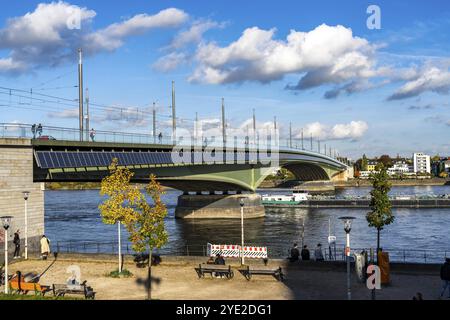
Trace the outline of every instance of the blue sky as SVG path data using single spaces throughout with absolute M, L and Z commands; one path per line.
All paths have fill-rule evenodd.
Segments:
M 178 114 L 181 126 L 190 127 L 197 111 L 200 118 L 214 123 L 220 116 L 220 100 L 225 97 L 229 126 L 244 128 L 255 108 L 260 126 L 277 116 L 284 135 L 291 121 L 298 136 L 301 128 L 354 159 L 365 153 L 371 156 L 386 154 L 409 155 L 417 150 L 433 154 L 450 155 L 450 106 L 449 102 L 450 76 L 450 4 L 446 1 L 310 1 L 279 1 L 85 1 L 53 2 L 29 1 L 9 2 L 0 13 L 0 87 L 16 88 L 73 100 L 77 98 L 76 47 L 81 45 L 86 52 L 84 64 L 85 86 L 89 88 L 91 101 L 105 108 L 92 106 L 92 125 L 97 129 L 140 132 L 151 132 L 150 107 L 155 100 L 158 106 L 158 130 L 169 135 L 171 80 L 176 82 Z M 61 105 L 54 101 L 40 101 L 26 93 L 9 98 L 7 89 L 0 92 L 1 122 L 41 123 L 54 126 L 77 127 L 76 102 Z M 371 3 L 381 8 L 381 30 L 369 30 L 365 22 L 369 16 L 365 11 Z M 69 30 L 63 24 L 67 12 L 81 14 L 81 30 Z

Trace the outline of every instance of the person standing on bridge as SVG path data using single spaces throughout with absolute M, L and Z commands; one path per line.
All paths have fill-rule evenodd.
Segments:
M 93 127 L 90 131 L 90 137 L 93 143 L 94 141 L 95 143 L 95 138 L 96 132 Z
M 42 124 L 40 122 L 38 126 L 37 125 L 37 130 L 36 130 L 39 137 L 41 137 L 43 130 Z
M 160 143 L 161 145 L 162 141 L 163 136 L 161 131 L 158 136 L 159 145 Z

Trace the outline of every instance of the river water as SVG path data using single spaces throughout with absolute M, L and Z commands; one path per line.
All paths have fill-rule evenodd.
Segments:
M 312 249 L 320 242 L 326 247 L 330 228 L 331 234 L 337 236 L 337 248 L 341 249 L 345 242 L 345 235 L 342 224 L 338 219 L 342 215 L 356 216 L 351 233 L 351 248 L 373 248 L 376 244 L 376 231 L 368 227 L 365 218 L 367 209 L 293 209 L 267 209 L 265 218 L 245 221 L 245 240 L 248 245 L 268 246 L 271 257 L 284 257 L 293 242 L 306 244 Z M 117 226 L 103 225 L 98 209 L 101 199 L 98 190 L 68 191 L 45 191 L 45 219 L 46 235 L 52 240 L 52 244 L 67 248 L 69 240 L 80 246 L 76 250 L 92 252 L 98 251 L 109 252 L 116 250 L 110 244 L 117 241 Z M 382 230 L 381 246 L 395 255 L 397 260 L 420 262 L 441 262 L 445 255 L 450 256 L 450 209 L 392 209 L 396 218 L 395 223 Z M 191 221 L 174 219 L 174 212 L 179 192 L 170 190 L 162 197 L 170 212 L 165 224 L 169 234 L 169 241 L 160 253 L 177 255 L 192 254 L 203 254 L 207 243 L 222 244 L 240 244 L 240 220 L 203 220 Z M 450 193 L 450 186 L 422 186 L 418 187 L 393 187 L 391 195 L 405 195 L 446 194 Z M 370 188 L 343 188 L 337 191 L 337 196 L 365 196 L 370 192 Z M 88 246 L 88 242 L 105 244 Z

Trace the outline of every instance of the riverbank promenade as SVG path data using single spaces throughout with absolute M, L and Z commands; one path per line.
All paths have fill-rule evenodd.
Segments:
M 287 279 L 281 282 L 270 276 L 254 276 L 249 282 L 238 272 L 239 260 L 226 259 L 234 269 L 234 278 L 230 280 L 208 277 L 199 279 L 194 269 L 200 263 L 206 262 L 206 257 L 185 257 L 161 256 L 161 264 L 152 268 L 153 278 L 153 298 L 165 300 L 343 300 L 347 298 L 345 264 L 338 262 L 306 262 L 290 263 L 286 260 L 269 260 L 269 266 L 282 267 Z M 132 278 L 112 278 L 105 276 L 117 268 L 117 256 L 112 255 L 68 254 L 60 254 L 56 261 L 42 277 L 40 283 L 46 285 L 57 283 L 65 283 L 71 274 L 67 273 L 68 267 L 75 265 L 80 267 L 82 281 L 87 280 L 88 285 L 94 288 L 97 300 L 140 300 L 146 298 L 144 283 L 147 272 L 146 268 L 138 268 L 133 261 L 133 256 L 124 256 L 124 267 L 133 273 Z M 377 300 L 410 300 L 417 292 L 421 292 L 425 300 L 437 300 L 441 286 L 438 265 L 404 264 L 391 264 L 391 284 L 377 291 Z M 24 274 L 31 272 L 40 274 L 53 263 L 53 258 L 46 261 L 35 259 L 24 261 L 17 261 L 10 265 L 10 273 L 20 271 Z M 371 300 L 371 293 L 364 283 L 357 282 L 356 275 L 352 269 L 352 299 L 357 300 Z M 264 265 L 260 260 L 247 260 L 252 265 Z

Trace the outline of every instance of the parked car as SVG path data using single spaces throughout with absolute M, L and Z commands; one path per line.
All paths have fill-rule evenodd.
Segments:
M 45 136 L 41 136 L 36 139 L 38 140 L 55 140 L 57 139 L 53 137 L 48 135 L 43 135 Z

